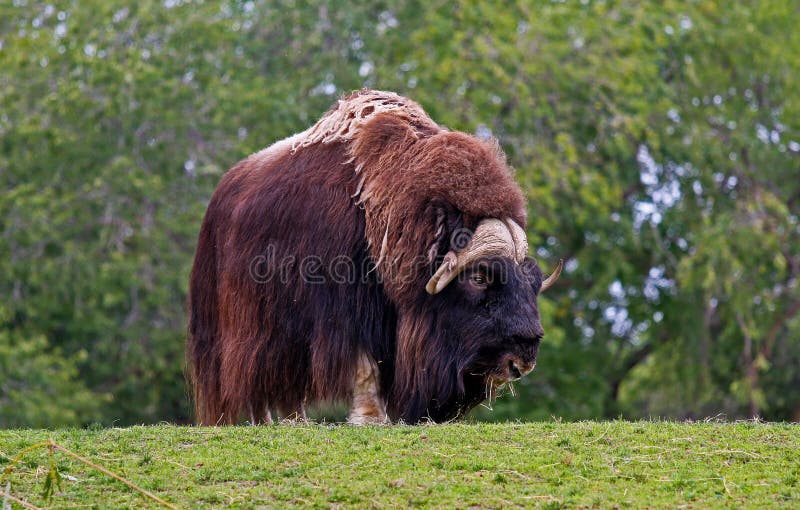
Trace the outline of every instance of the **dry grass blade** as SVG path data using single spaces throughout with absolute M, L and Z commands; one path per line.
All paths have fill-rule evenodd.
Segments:
M 44 495 L 47 499 L 52 495 L 56 486 L 60 486 L 60 477 L 52 456 L 53 452 L 57 450 L 119 481 L 150 499 L 167 508 L 178 510 L 177 507 L 143 488 L 113 472 L 73 452 L 50 439 L 49 441 L 34 444 L 23 449 L 9 464 L 0 476 L 0 484 L 12 472 L 16 464 L 20 462 L 27 453 L 39 448 L 48 448 L 50 453 L 50 465 L 45 483 Z M 1 493 L 6 497 L 27 508 L 39 508 L 29 503 L 10 495 L 8 490 Z
M 152 500 L 166 507 L 175 510 L 179 510 L 176 506 L 166 501 L 152 493 L 115 473 L 71 451 L 51 440 L 49 443 L 49 447 L 56 449 L 77 460 L 121 482 Z
M 41 508 L 34 505 L 20 498 L 14 496 L 10 494 L 9 490 L 10 484 L 8 484 L 5 490 L 0 489 L 0 494 L 3 498 L 4 503 L 3 508 L 5 508 L 5 502 L 8 500 L 12 501 L 30 510 L 42 510 Z

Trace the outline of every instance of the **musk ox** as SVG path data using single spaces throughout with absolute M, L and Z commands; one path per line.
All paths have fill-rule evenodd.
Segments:
M 271 423 L 273 410 L 283 417 L 304 417 L 305 403 L 344 400 L 352 404 L 348 419 L 351 423 L 444 421 L 463 416 L 496 388 L 533 370 L 543 332 L 536 296 L 554 283 L 561 266 L 547 279 L 527 253 L 525 202 L 498 145 L 440 127 L 413 101 L 389 92 L 360 90 L 337 102 L 314 126 L 246 158 L 225 174 L 211 199 L 202 225 L 190 282 L 190 314 L 187 343 L 188 376 L 193 387 L 197 418 L 201 424 L 231 424 L 247 417 L 253 423 Z

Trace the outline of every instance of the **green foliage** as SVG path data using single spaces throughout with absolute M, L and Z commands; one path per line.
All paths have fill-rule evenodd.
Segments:
M 189 419 L 182 373 L 186 288 L 196 236 L 207 201 L 222 172 L 244 156 L 309 125 L 343 92 L 364 86 L 395 90 L 419 101 L 436 120 L 455 129 L 498 137 L 529 200 L 529 242 L 547 269 L 562 257 L 568 262 L 560 286 L 541 299 L 547 334 L 536 373 L 516 385 L 517 398 L 503 397 L 481 419 L 617 416 L 762 416 L 777 420 L 800 418 L 800 223 L 800 108 L 795 81 L 800 72 L 800 32 L 795 30 L 796 6 L 791 2 L 525 2 L 503 5 L 475 1 L 342 4 L 275 1 L 156 2 L 16 0 L 0 6 L 0 367 L 0 426 L 181 421 Z
M 0 424 L 15 427 L 37 424 L 44 426 L 55 426 L 78 423 L 88 420 L 101 418 L 100 406 L 109 398 L 98 392 L 91 392 L 78 378 L 78 366 L 87 356 L 85 351 L 69 356 L 63 355 L 59 349 L 47 350 L 48 345 L 45 337 L 39 336 L 30 339 L 18 338 L 6 331 L 0 331 L 0 371 L 3 375 L 0 381 Z
M 52 437 L 60 447 L 55 452 L 62 485 L 49 504 L 60 507 L 90 504 L 103 508 L 158 508 L 155 502 L 97 470 L 99 466 L 123 474 L 127 480 L 180 508 L 219 507 L 231 508 L 296 507 L 470 507 L 493 508 L 523 507 L 562 508 L 796 508 L 800 502 L 800 436 L 797 424 L 609 422 L 554 423 L 454 424 L 435 426 L 356 427 L 294 424 L 257 427 L 193 428 L 167 426 L 120 428 L 102 430 L 0 431 L 0 451 L 13 454 L 34 442 Z M 43 479 L 35 474 L 48 463 L 47 453 L 40 450 L 38 456 L 32 451 L 25 456 L 37 462 L 19 464 L 7 478 L 13 494 L 39 505 Z M 81 457 L 64 456 L 64 448 Z

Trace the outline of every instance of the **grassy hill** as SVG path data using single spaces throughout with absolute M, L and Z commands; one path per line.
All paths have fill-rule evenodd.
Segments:
M 800 429 L 797 425 L 748 423 L 556 422 L 549 423 L 463 424 L 436 426 L 351 427 L 313 424 L 258 427 L 194 428 L 169 425 L 95 430 L 0 430 L 0 462 L 6 467 L 23 448 L 50 439 L 68 449 L 115 472 L 177 506 L 188 508 L 211 507 L 242 508 L 285 507 L 457 507 L 461 508 L 664 507 L 705 508 L 709 507 L 800 508 Z M 53 455 L 63 483 L 49 502 L 41 495 L 49 461 L 48 448 L 30 451 L 1 485 L 11 482 L 11 493 L 35 505 L 50 508 L 138 508 L 159 506 L 135 491 L 57 450 Z

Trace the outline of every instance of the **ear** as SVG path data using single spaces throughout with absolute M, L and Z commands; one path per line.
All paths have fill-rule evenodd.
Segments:
M 453 246 L 454 242 L 457 244 L 463 240 L 453 239 L 461 233 L 469 235 L 464 226 L 462 215 L 454 208 L 450 205 L 444 202 L 437 201 L 429 204 L 426 210 L 426 223 L 433 226 L 432 230 L 432 234 L 427 241 L 427 245 L 426 254 L 427 262 L 436 268 L 438 261 L 448 252 L 456 248 L 456 249 L 464 246 Z

